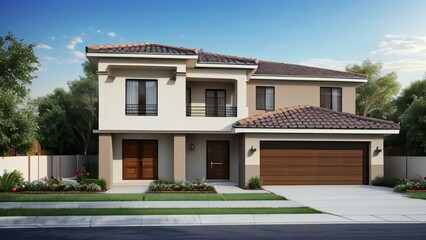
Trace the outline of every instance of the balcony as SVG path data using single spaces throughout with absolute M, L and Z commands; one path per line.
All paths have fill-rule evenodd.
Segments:
M 157 116 L 158 114 L 158 105 L 156 104 L 126 104 L 125 107 L 125 111 L 126 115 L 131 116 Z
M 236 117 L 237 115 L 237 107 L 233 106 L 187 106 L 186 109 L 186 116 L 199 117 Z

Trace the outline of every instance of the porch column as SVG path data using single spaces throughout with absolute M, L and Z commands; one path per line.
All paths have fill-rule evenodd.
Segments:
M 111 188 L 112 186 L 113 172 L 113 166 L 112 158 L 113 160 L 112 142 L 112 138 L 111 134 L 99 134 L 99 152 L 98 156 L 99 172 L 99 178 L 101 178 L 105 179 L 107 189 Z
M 174 180 L 186 180 L 186 137 L 183 133 L 183 135 L 174 135 L 174 159 L 173 163 L 174 163 L 173 169 L 174 173 Z

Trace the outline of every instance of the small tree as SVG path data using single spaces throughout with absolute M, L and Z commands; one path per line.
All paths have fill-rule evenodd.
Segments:
M 356 110 L 358 115 L 386 118 L 395 110 L 390 103 L 393 98 L 400 90 L 400 85 L 397 79 L 397 75 L 394 71 L 383 76 L 381 75 L 382 63 L 373 63 L 367 59 L 360 65 L 355 64 L 346 67 L 346 71 L 361 74 L 366 74 L 368 77 L 368 82 L 358 87 L 356 91 L 357 96 L 356 101 Z

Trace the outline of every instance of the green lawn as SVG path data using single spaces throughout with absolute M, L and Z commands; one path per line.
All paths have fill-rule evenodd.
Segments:
M 291 214 L 314 213 L 320 213 L 319 211 L 306 207 L 301 207 L 299 208 L 204 208 L 198 209 L 194 208 L 172 209 L 124 209 L 126 208 L 118 209 L 0 209 L 0 216 L 81 216 L 88 215 L 86 216 L 105 215 L 174 215 L 195 214 L 199 215 L 212 214 Z
M 162 193 L 150 194 L 107 194 L 103 193 L 83 194 L 36 194 L 14 193 L 0 193 L 0 202 L 34 202 L 65 201 L 214 201 L 223 201 L 227 200 L 230 201 L 253 200 L 286 200 L 285 198 L 271 193 L 259 193 L 237 194 L 188 194 L 180 193 L 166 194 Z
M 409 193 L 405 193 L 409 196 L 413 198 L 425 199 L 426 201 L 426 192 L 407 192 Z

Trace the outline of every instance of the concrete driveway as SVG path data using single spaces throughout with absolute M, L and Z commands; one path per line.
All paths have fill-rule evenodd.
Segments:
M 341 216 L 356 221 L 376 221 L 380 220 L 395 221 L 426 221 L 426 200 L 414 199 L 409 198 L 402 194 L 393 192 L 393 189 L 389 188 L 361 185 L 362 186 L 342 186 L 327 185 L 323 186 L 265 186 L 264 189 L 292 200 L 309 207 L 328 213 Z

